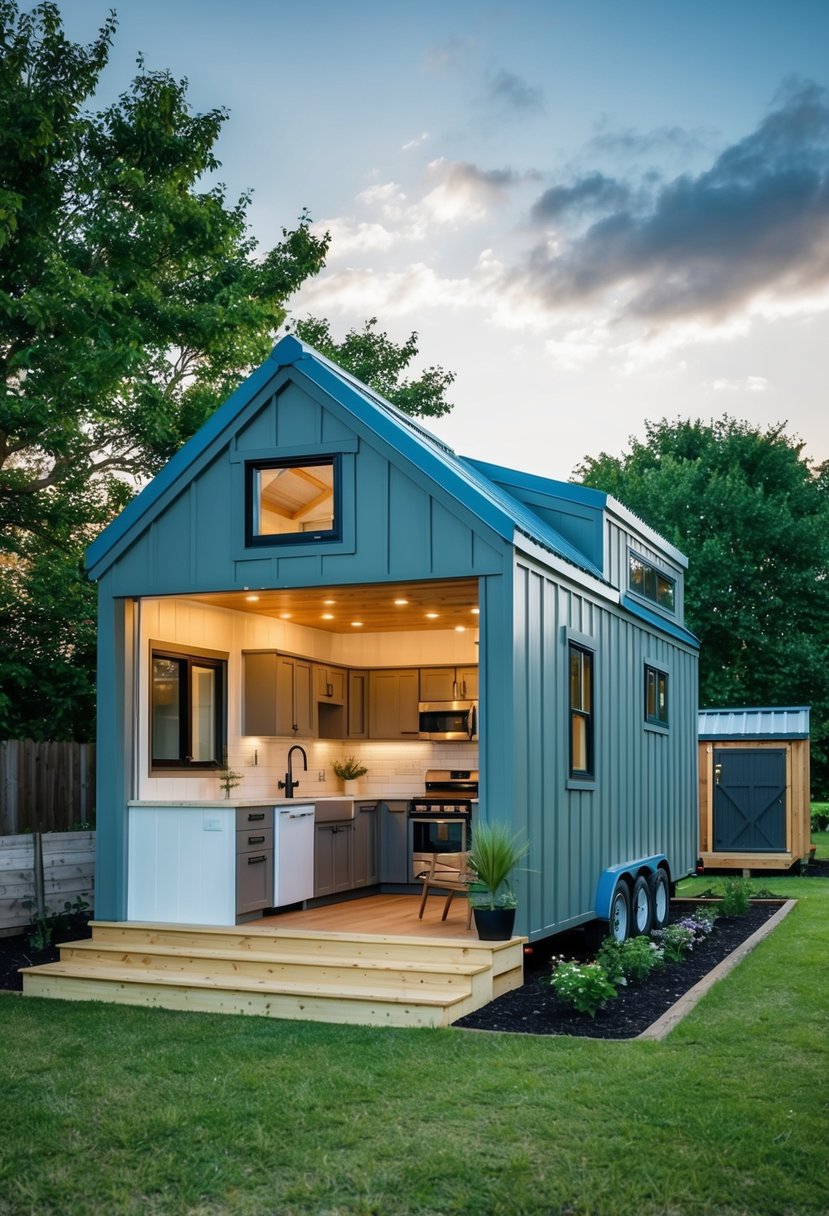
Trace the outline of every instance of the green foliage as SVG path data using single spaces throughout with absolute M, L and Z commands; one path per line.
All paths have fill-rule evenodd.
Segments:
M 342 761 L 333 761 L 332 768 L 337 777 L 342 780 L 357 780 L 368 772 L 367 767 L 357 760 L 355 756 L 351 755 Z
M 231 791 L 243 782 L 244 776 L 230 768 L 226 751 L 223 755 L 222 765 L 218 768 L 219 782 L 221 787 L 225 793 L 225 797 L 229 798 Z
M 672 963 L 679 963 L 683 961 L 694 944 L 694 934 L 692 929 L 688 926 L 675 923 L 655 932 L 653 936 L 665 962 Z
M 6 737 L 91 738 L 94 700 L 94 594 L 80 566 L 84 547 L 130 498 L 135 484 L 151 476 L 268 352 L 285 316 L 285 300 L 323 265 L 329 238 L 313 235 L 307 212 L 274 248 L 259 255 L 247 224 L 248 195 L 229 201 L 222 185 L 208 185 L 219 165 L 213 149 L 228 114 L 221 108 L 194 114 L 187 99 L 187 83 L 139 62 L 136 77 L 115 102 L 96 113 L 90 108 L 115 35 L 116 19 L 111 14 L 88 47 L 67 40 L 56 3 L 41 3 L 22 13 L 16 0 L 0 0 L 0 632 L 0 734 Z
M 455 379 L 455 374 L 437 366 L 426 368 L 417 379 L 402 379 L 403 374 L 418 353 L 417 333 L 412 333 L 402 345 L 395 344 L 385 332 L 377 329 L 377 318 L 368 319 L 362 330 L 350 330 L 341 343 L 334 340 L 327 318 L 309 318 L 295 322 L 295 332 L 300 338 L 374 389 L 409 415 L 439 417 L 449 412 L 453 408 L 444 395 Z
M 556 965 L 549 981 L 557 997 L 579 1012 L 588 1014 L 591 1018 L 595 1017 L 596 1012 L 617 994 L 617 989 L 600 962 L 587 963 L 569 962 L 561 962 Z
M 469 863 L 485 893 L 471 896 L 477 906 L 493 908 L 515 906 L 509 887 L 509 877 L 514 869 L 529 850 L 529 844 L 517 835 L 512 835 L 504 824 L 479 822 L 474 828 Z
M 597 960 L 604 968 L 611 982 L 616 985 L 629 982 L 638 982 L 645 978 L 663 962 L 662 952 L 651 938 L 641 935 L 621 942 L 610 936 L 603 942 L 597 954 Z
M 721 885 L 722 896 L 716 910 L 723 916 L 742 916 L 749 910 L 752 891 L 752 884 L 750 879 L 734 874 L 723 879 Z
M 631 440 L 630 451 L 620 457 L 588 457 L 574 473 L 583 483 L 612 493 L 688 556 L 685 608 L 687 626 L 701 639 L 700 698 L 702 706 L 805 705 L 812 706 L 812 775 L 818 791 L 829 787 L 829 465 L 814 469 L 802 454 L 802 442 L 786 434 L 782 424 L 765 430 L 725 417 L 714 422 L 664 420 L 646 424 L 646 441 Z
M 812 832 L 822 832 L 829 829 L 829 806 L 826 804 L 813 804 L 811 810 L 811 828 Z

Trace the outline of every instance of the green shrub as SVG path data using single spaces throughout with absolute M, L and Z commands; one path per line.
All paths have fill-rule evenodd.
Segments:
M 824 803 L 813 808 L 811 812 L 811 828 L 812 832 L 825 831 L 829 828 L 829 808 Z
M 559 962 L 548 981 L 553 988 L 556 996 L 579 1012 L 586 1013 L 592 1018 L 605 1003 L 617 995 L 617 990 L 600 963 Z
M 665 962 L 674 963 L 681 963 L 687 954 L 693 947 L 695 938 L 693 929 L 689 926 L 677 923 L 669 925 L 664 928 L 653 933 L 653 937 L 661 950 Z
M 717 909 L 720 914 L 726 916 L 740 916 L 745 914 L 750 908 L 751 884 L 749 879 L 734 875 L 722 880 L 722 895 Z
M 601 963 L 612 982 L 616 983 L 637 982 L 645 978 L 663 961 L 660 949 L 649 937 L 639 936 L 620 942 L 609 936 L 604 942 L 597 953 L 597 960 Z

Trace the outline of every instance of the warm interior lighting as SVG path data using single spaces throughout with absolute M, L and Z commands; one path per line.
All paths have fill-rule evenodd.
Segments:
M 292 614 L 289 612 L 284 612 L 280 614 L 280 619 L 287 620 L 291 619 Z
M 361 621 L 352 621 L 351 624 L 352 627 L 361 627 L 363 626 L 363 622 Z
M 393 601 L 396 606 L 404 606 L 408 605 L 409 601 L 407 599 L 399 598 Z
M 439 614 L 435 612 L 427 612 L 425 615 L 427 619 L 438 619 Z
M 326 606 L 331 606 L 335 605 L 336 601 L 333 599 L 327 599 L 322 602 Z
M 466 626 L 462 625 L 458 625 L 454 628 L 456 632 L 465 632 L 466 628 Z
M 330 613 L 323 613 L 320 619 L 327 620 L 334 620 L 334 615 Z
M 477 615 L 479 615 L 480 611 L 481 610 L 477 607 L 471 609 L 472 614 Z
M 245 598 L 247 602 L 258 602 L 260 597 L 254 594 L 248 594 Z

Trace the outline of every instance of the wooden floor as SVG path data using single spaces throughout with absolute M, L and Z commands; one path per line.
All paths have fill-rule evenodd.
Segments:
M 452 899 L 446 921 L 440 920 L 446 896 L 430 894 L 422 921 L 417 917 L 421 895 L 390 895 L 366 896 L 304 910 L 280 913 L 250 922 L 278 929 L 290 927 L 318 931 L 390 934 L 430 938 L 444 940 L 451 937 L 478 940 L 474 924 L 467 930 L 467 903 L 464 897 Z
M 23 995 L 72 1000 L 95 1000 L 178 1009 L 372 1025 L 420 1027 L 447 1026 L 523 983 L 523 938 L 517 936 L 506 942 L 480 942 L 474 929 L 466 929 L 466 899 L 454 899 L 446 921 L 441 920 L 445 897 L 430 897 L 422 921 L 418 917 L 419 896 L 375 895 L 307 910 L 279 914 L 234 926 L 205 926 L 131 922 L 92 922 L 92 939 L 62 945 L 60 961 L 23 970 Z

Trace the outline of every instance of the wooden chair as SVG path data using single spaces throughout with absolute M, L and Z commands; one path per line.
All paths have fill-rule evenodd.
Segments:
M 469 884 L 474 880 L 474 875 L 468 867 L 468 852 L 458 853 L 432 853 L 429 871 L 424 876 L 422 893 L 418 915 L 419 919 L 423 918 L 427 898 L 430 890 L 446 891 L 447 896 L 443 909 L 441 920 L 445 921 L 453 898 L 456 892 L 468 895 Z M 467 929 L 471 927 L 472 905 L 468 901 L 467 918 Z

